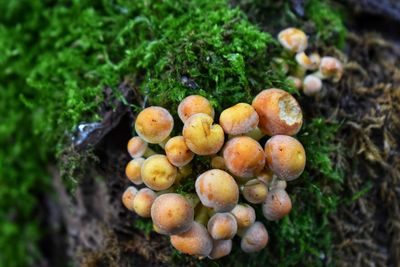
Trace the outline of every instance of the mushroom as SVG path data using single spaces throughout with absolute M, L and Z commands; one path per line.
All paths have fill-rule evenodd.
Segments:
M 315 75 L 311 75 L 313 74 L 306 76 L 303 82 L 303 93 L 308 96 L 316 95 L 317 94 L 321 91 L 322 87 L 322 82 L 320 78 Z
M 138 115 L 135 122 L 135 128 L 136 132 L 142 139 L 148 143 L 157 144 L 162 142 L 168 138 L 173 128 L 174 124 L 173 118 L 169 112 L 169 111 L 161 107 L 155 106 L 151 106 L 141 111 Z
M 251 138 L 246 136 L 239 136 L 233 138 L 227 142 L 223 150 L 223 155 L 225 162 L 226 166 L 231 173 L 239 177 L 244 178 L 249 178 L 253 177 L 263 169 L 265 164 L 265 158 L 263 150 L 261 146 L 258 142 Z
M 318 67 L 319 62 L 317 57 L 315 54 L 313 57 L 309 57 L 305 52 L 299 52 L 301 53 L 297 53 L 295 57 L 296 62 L 305 70 L 316 70 Z
M 133 200 L 133 206 L 134 210 L 139 216 L 147 218 L 150 217 L 151 213 L 151 208 L 153 203 L 157 196 L 151 189 L 147 188 L 141 188 L 137 193 Z
M 177 176 L 177 168 L 170 163 L 165 155 L 156 154 L 146 159 L 142 165 L 141 173 L 142 179 L 146 186 L 154 190 L 158 191 L 167 189 L 172 186 Z
M 242 229 L 245 228 L 249 227 L 255 222 L 256 216 L 254 208 L 247 204 L 237 204 L 231 211 L 237 222 L 238 228 Z
M 256 128 L 258 124 L 259 119 L 257 113 L 252 106 L 246 103 L 239 103 L 226 109 L 221 113 L 220 117 L 219 122 L 225 133 L 232 135 L 238 135 L 246 133 Z
M 141 138 L 138 136 L 134 136 L 136 137 L 132 137 L 128 142 L 127 147 L 128 152 L 132 158 L 136 158 L 141 157 L 144 155 L 146 150 L 147 150 L 148 146 L 147 142 L 146 142 Z
M 208 257 L 211 259 L 217 259 L 221 258 L 230 254 L 232 247 L 232 240 L 230 239 L 226 240 L 213 240 L 213 247 L 211 252 Z
M 323 78 L 332 78 L 336 82 L 340 80 L 343 74 L 343 66 L 341 62 L 336 58 L 332 57 L 322 57 L 321 62 L 319 67 L 319 71 Z
M 195 114 L 202 113 L 209 115 L 212 118 L 214 118 L 214 110 L 211 104 L 207 99 L 202 96 L 198 95 L 190 95 L 182 100 L 178 107 L 178 114 L 183 123 L 185 123 L 188 118 Z
M 192 115 L 192 116 L 187 119 L 184 125 L 183 132 L 183 136 L 188 147 L 192 151 L 196 154 L 201 155 L 210 155 L 215 154 L 222 148 L 224 141 L 224 134 L 223 130 L 221 126 L 217 124 L 213 124 L 213 119 L 209 115 L 202 113 Z
M 213 242 L 206 229 L 203 225 L 196 222 L 193 222 L 189 230 L 183 233 L 171 236 L 170 239 L 172 246 L 181 252 L 187 254 L 194 255 L 202 257 L 208 256 L 212 250 Z
M 196 192 L 200 200 L 204 206 L 208 207 L 213 208 L 215 212 L 222 212 L 229 211 L 234 208 L 238 201 L 239 195 L 239 190 L 236 182 L 233 177 L 226 172 L 218 169 L 212 169 L 201 174 L 196 180 L 195 185 Z
M 137 185 L 139 185 L 143 183 L 142 179 L 141 178 L 141 168 L 145 160 L 144 158 L 134 158 L 128 163 L 125 169 L 125 173 L 128 179 L 133 183 Z
M 292 206 L 291 200 L 289 196 L 285 190 L 283 189 L 277 188 L 273 188 L 269 193 L 267 197 L 262 206 L 263 213 L 266 219 L 273 221 L 281 219 L 281 218 L 290 213 Z
M 226 240 L 227 239 L 232 239 L 235 235 L 237 231 L 237 223 L 235 217 L 230 213 L 215 213 L 209 220 L 207 226 L 208 231 L 213 239 L 217 240 L 222 239 Z
M 259 180 L 267 185 L 271 184 L 270 183 L 273 179 L 274 175 L 272 171 L 271 171 L 267 165 L 266 165 L 263 170 L 259 173 L 257 175 L 257 179 L 259 179 Z
M 281 179 L 288 181 L 294 180 L 300 176 L 304 170 L 306 161 L 306 156 L 305 151 L 302 145 L 299 141 L 292 137 L 283 135 L 277 135 L 272 137 L 266 142 L 265 147 L 265 151 L 266 161 L 270 169 Z
M 292 52 L 297 53 L 304 51 L 307 48 L 308 42 L 306 34 L 301 30 L 296 28 L 287 28 L 279 33 L 278 35 L 278 39 L 282 46 L 288 50 Z
M 226 168 L 225 161 L 223 157 L 219 156 L 214 156 L 213 158 L 212 156 L 211 163 L 211 167 L 214 169 L 218 169 L 225 170 Z
M 287 182 L 284 180 L 282 180 L 278 178 L 275 175 L 274 177 L 270 183 L 269 184 L 269 189 L 271 190 L 276 188 L 277 189 L 286 189 L 287 185 Z
M 248 253 L 257 252 L 263 249 L 267 245 L 268 241 L 269 238 L 268 233 L 264 225 L 260 222 L 255 222 L 255 223 L 245 230 L 241 242 L 241 248 L 244 252 Z
M 189 149 L 184 140 L 183 136 L 176 136 L 170 139 L 169 139 L 165 146 L 165 149 L 166 155 L 168 159 L 174 166 L 178 167 L 182 167 L 188 164 L 194 157 L 194 156 L 193 152 Z
M 194 217 L 194 212 L 193 208 L 188 200 L 184 197 L 178 194 L 174 193 L 168 193 L 158 196 L 155 200 L 151 209 L 151 217 L 156 230 L 157 228 L 159 232 L 170 235 L 179 234 L 188 231 L 192 224 Z
M 259 115 L 260 120 L 258 126 L 261 130 L 261 131 L 270 136 L 279 134 L 294 135 L 298 133 L 302 125 L 303 117 L 300 106 L 294 97 L 288 93 L 280 89 L 272 89 L 263 90 L 253 99 L 252 105 Z
M 291 82 L 294 87 L 299 90 L 300 89 L 302 88 L 302 80 L 296 77 L 292 76 L 288 76 L 287 79 L 287 80 Z
M 249 180 L 246 184 L 242 186 L 242 193 L 245 199 L 249 202 L 253 204 L 258 204 L 263 202 L 266 198 L 267 197 L 268 191 L 267 185 L 257 179 L 251 179 L 253 180 Z
M 129 186 L 124 192 L 122 196 L 122 201 L 123 205 L 129 210 L 134 212 L 133 201 L 138 191 L 134 186 Z

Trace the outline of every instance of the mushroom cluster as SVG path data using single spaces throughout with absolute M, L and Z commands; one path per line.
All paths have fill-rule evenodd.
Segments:
M 295 28 L 288 28 L 278 33 L 278 39 L 280 43 L 287 51 L 290 56 L 294 56 L 297 65 L 294 69 L 290 70 L 290 75 L 288 78 L 298 90 L 302 90 L 305 95 L 310 96 L 318 94 L 322 89 L 322 80 L 329 79 L 337 83 L 341 78 L 343 74 L 343 65 L 337 58 L 330 56 L 323 56 L 322 59 L 317 52 L 307 53 L 308 39 L 305 33 L 299 29 Z M 287 67 L 287 71 L 289 72 L 289 68 Z
M 135 185 L 145 185 L 140 190 L 130 185 L 123 194 L 122 201 L 125 207 L 139 216 L 152 219 L 154 230 L 160 234 L 169 235 L 172 246 L 181 252 L 196 256 L 217 259 L 229 254 L 232 247 L 232 240 L 236 235 L 241 237 L 241 249 L 247 253 L 260 251 L 266 246 L 269 238 L 265 225 L 256 220 L 254 205 L 260 204 L 265 218 L 273 221 L 281 219 L 291 211 L 292 205 L 290 198 L 285 190 L 287 183 L 299 177 L 304 170 L 306 157 L 302 144 L 292 136 L 299 132 L 303 120 L 301 108 L 295 98 L 287 92 L 280 89 L 265 89 L 257 95 L 251 104 L 239 103 L 222 111 L 217 124 L 214 120 L 215 112 L 208 99 L 198 95 L 191 95 L 182 100 L 178 108 L 178 115 L 184 126 L 179 136 L 170 136 L 174 127 L 174 119 L 166 108 L 154 106 L 147 107 L 138 114 L 135 123 L 136 136 L 129 140 L 127 148 L 132 159 L 125 167 L 126 176 Z M 199 173 L 194 173 L 191 163 L 196 156 L 210 157 L 210 166 Z M 178 195 L 176 188 L 184 181 L 193 181 L 194 191 Z M 149 144 L 157 144 L 163 149 L 163 153 L 157 153 L 149 148 Z M 265 142 L 264 148 L 260 142 Z

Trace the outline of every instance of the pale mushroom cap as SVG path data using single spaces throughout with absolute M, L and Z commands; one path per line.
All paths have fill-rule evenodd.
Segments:
M 213 243 L 211 238 L 208 233 L 206 228 L 202 225 L 196 222 L 193 222 L 189 230 L 181 234 L 177 235 L 171 235 L 170 239 L 172 246 L 181 252 L 187 254 L 199 256 L 208 256 L 212 250 Z
M 308 96 L 316 95 L 317 94 L 321 91 L 322 87 L 322 82 L 320 78 L 314 75 L 307 75 L 304 80 L 303 83 L 303 93 Z
M 271 136 L 279 134 L 294 135 L 298 133 L 302 125 L 303 119 L 302 111 L 296 99 L 290 94 L 280 89 L 266 89 L 259 93 L 253 100 L 252 104 L 259 116 L 259 129 L 266 134 Z
M 153 203 L 157 196 L 156 195 L 151 189 L 145 188 L 141 188 L 137 193 L 134 199 L 133 200 L 133 206 L 134 210 L 139 216 L 147 218 L 150 217 L 151 213 L 151 208 Z
M 165 155 L 161 155 L 157 154 L 149 157 L 144 162 L 142 166 L 141 173 L 142 179 L 145 184 L 150 188 L 157 191 L 163 190 L 167 189 L 172 186 L 177 176 L 177 168 L 170 163 Z
M 135 136 L 130 139 L 127 145 L 127 150 L 131 157 L 135 158 L 142 157 L 144 154 L 148 146 L 147 142 L 146 142 L 141 138 L 137 136 Z
M 211 259 L 217 259 L 221 258 L 230 254 L 232 247 L 232 240 L 228 239 L 230 240 L 213 240 L 213 248 L 209 256 L 207 256 Z
M 295 57 L 296 62 L 302 67 L 307 70 L 314 70 L 318 68 L 318 65 L 304 52 L 299 52 L 301 53 L 297 53 Z
M 184 197 L 178 194 L 174 193 L 167 193 L 159 196 L 154 202 L 151 211 L 151 216 L 154 224 L 156 228 L 160 230 L 159 232 L 171 235 L 172 234 L 178 234 L 182 233 L 186 231 L 191 227 L 194 217 L 194 212 L 193 208 L 188 200 Z
M 135 158 L 128 163 L 125 169 L 125 173 L 128 179 L 133 183 L 137 185 L 139 185 L 143 183 L 142 179 L 141 178 L 141 168 L 145 160 L 144 158 Z
M 227 239 L 232 239 L 235 235 L 237 231 L 237 223 L 235 217 L 230 213 L 215 213 L 209 220 L 207 226 L 208 231 L 212 238 L 216 240 L 222 239 L 226 240 Z
M 165 149 L 166 155 L 168 159 L 171 163 L 177 167 L 182 167 L 188 164 L 194 157 L 194 153 L 190 150 L 186 144 L 184 139 L 183 136 L 175 136 L 168 140 L 168 141 L 165 146 Z
M 134 186 L 129 186 L 124 192 L 122 196 L 122 201 L 123 205 L 129 210 L 134 212 L 133 201 L 138 191 Z
M 196 180 L 195 186 L 197 195 L 204 206 L 212 208 L 217 212 L 222 212 L 229 211 L 234 208 L 238 201 L 239 195 L 239 190 L 236 182 L 233 177 L 226 172 L 218 169 L 212 169 L 201 174 Z
M 221 113 L 220 117 L 219 122 L 225 133 L 233 135 L 237 135 L 246 133 L 256 128 L 258 124 L 259 119 L 258 115 L 252 106 L 246 103 L 239 103 L 226 109 Z
M 192 115 L 185 123 L 183 130 L 183 135 L 186 143 L 190 150 L 199 155 L 209 155 L 216 154 L 222 147 L 224 143 L 224 134 L 223 130 L 221 126 L 217 124 L 213 124 L 213 118 L 206 114 L 201 113 Z
M 341 62 L 337 59 L 333 57 L 322 57 L 321 62 L 319 68 L 320 73 L 325 77 L 335 77 L 337 81 L 338 80 L 340 79 L 343 73 L 343 66 Z
M 255 177 L 264 167 L 265 163 L 265 159 L 264 152 L 261 146 L 258 142 L 251 138 L 246 136 L 240 136 L 230 139 L 226 144 L 223 150 L 223 155 L 225 162 L 226 166 L 231 173 L 237 176 L 244 178 L 248 178 Z
M 279 33 L 278 35 L 278 39 L 282 46 L 288 50 L 296 53 L 304 51 L 307 47 L 308 43 L 308 40 L 306 35 L 302 30 L 295 28 L 287 28 Z
M 170 134 L 173 128 L 174 124 L 173 118 L 169 112 L 169 111 L 161 107 L 155 106 L 151 106 L 141 111 L 138 115 L 135 122 L 135 130 L 138 135 L 146 142 L 155 144 L 160 143 L 167 138 Z
M 195 114 L 202 113 L 206 114 L 214 118 L 214 110 L 211 104 L 205 97 L 198 95 L 191 95 L 182 100 L 178 107 L 178 114 L 183 123 L 185 123 L 187 119 L 191 116 Z
M 235 218 L 237 222 L 238 228 L 246 228 L 250 226 L 255 222 L 256 216 L 254 208 L 247 204 L 239 204 L 235 206 L 235 207 L 231 212 Z
M 267 197 L 262 206 L 263 213 L 266 219 L 273 221 L 278 220 L 290 213 L 292 206 L 291 200 L 289 196 L 285 190 L 283 189 L 277 188 L 273 188 L 269 193 Z
M 265 147 L 265 151 L 266 161 L 270 169 L 281 179 L 288 181 L 294 180 L 300 176 L 304 170 L 306 162 L 306 156 L 304 148 L 300 142 L 294 138 L 289 136 L 281 135 L 277 135 L 272 137 L 266 142 Z
M 278 179 L 274 179 L 270 184 L 269 186 L 270 190 L 275 189 L 286 189 L 287 185 L 287 182 L 284 180 Z
M 225 170 L 226 168 L 225 161 L 223 157 L 219 156 L 216 156 L 212 158 L 211 163 L 211 167 L 214 169 L 220 169 Z
M 255 222 L 254 224 L 247 229 L 246 230 L 242 238 L 241 243 L 241 248 L 244 252 L 248 253 L 257 252 L 263 249 L 267 245 L 268 241 L 269 238 L 268 233 L 264 225 L 260 222 Z
M 249 181 L 243 186 L 242 193 L 245 199 L 249 202 L 253 204 L 258 204 L 263 202 L 266 198 L 268 194 L 268 189 L 267 185 L 257 179 L 254 179 Z

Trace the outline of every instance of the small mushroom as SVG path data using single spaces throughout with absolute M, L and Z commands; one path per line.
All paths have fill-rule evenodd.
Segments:
M 225 170 L 226 168 L 226 166 L 224 158 L 220 156 L 216 156 L 211 159 L 211 167 L 214 169 L 218 169 Z
M 246 136 L 239 136 L 233 138 L 227 142 L 223 150 L 223 155 L 225 162 L 226 166 L 231 173 L 239 177 L 244 178 L 249 178 L 254 177 L 264 168 L 265 162 L 265 158 L 263 150 L 261 146 L 258 142 L 251 138 Z
M 297 53 L 295 57 L 296 62 L 304 69 L 307 70 L 315 70 L 319 67 L 318 62 L 316 58 L 316 56 L 310 57 L 304 52 L 299 52 L 301 53 Z
M 257 175 L 257 179 L 259 179 L 259 180 L 267 185 L 269 185 L 273 179 L 274 175 L 273 173 L 267 165 L 266 165 L 263 170 L 259 173 Z
M 188 118 L 195 114 L 202 113 L 206 114 L 214 118 L 214 110 L 211 104 L 207 99 L 202 96 L 198 95 L 191 95 L 182 100 L 178 107 L 178 114 L 183 123 L 185 123 Z
M 209 220 L 207 226 L 208 231 L 213 239 L 217 240 L 222 239 L 226 240 L 227 239 L 232 239 L 235 235 L 237 231 L 237 223 L 235 217 L 230 213 L 215 213 Z
M 249 253 L 257 252 L 263 249 L 267 245 L 268 241 L 269 238 L 268 233 L 264 225 L 260 222 L 256 222 L 248 228 L 244 233 L 241 242 L 241 248 L 244 252 Z
M 211 252 L 209 256 L 208 257 L 213 260 L 221 258 L 230 254 L 232 247 L 232 240 L 230 239 L 226 240 L 213 240 L 213 247 Z
M 257 113 L 252 106 L 246 103 L 239 103 L 226 109 L 221 113 L 220 117 L 219 122 L 225 133 L 232 135 L 238 135 L 243 134 L 249 132 L 257 127 L 259 119 Z
M 245 228 L 249 227 L 255 222 L 256 216 L 254 208 L 247 204 L 237 204 L 231 211 L 237 222 L 238 228 L 242 229 Z
M 283 135 L 277 135 L 272 137 L 266 142 L 265 147 L 265 151 L 266 161 L 270 169 L 281 179 L 288 181 L 294 180 L 300 176 L 304 170 L 306 161 L 306 156 L 305 151 L 302 145 L 299 141 L 292 137 Z
M 286 189 L 287 185 L 287 182 L 284 180 L 279 179 L 275 177 L 271 182 L 269 185 L 270 190 L 275 189 Z
M 151 208 L 153 203 L 157 196 L 151 189 L 145 188 L 141 188 L 137 193 L 133 200 L 133 206 L 134 210 L 139 216 L 147 218 L 150 217 L 151 213 Z
M 316 95 L 317 94 L 321 91 L 322 87 L 322 82 L 320 78 L 316 76 L 311 74 L 306 76 L 303 82 L 303 93 L 308 96 Z
M 122 201 L 123 205 L 129 210 L 134 212 L 133 201 L 138 191 L 134 186 L 129 186 L 124 192 L 122 196 Z
M 209 255 L 212 250 L 213 242 L 206 229 L 203 225 L 196 222 L 193 222 L 189 230 L 183 233 L 176 235 L 171 235 L 170 239 L 172 246 L 178 250 L 183 253 L 197 256 L 201 257 L 205 257 Z
M 183 132 L 183 136 L 188 147 L 192 151 L 196 154 L 201 155 L 210 155 L 215 154 L 222 148 L 224 141 L 224 134 L 223 130 L 221 126 L 217 124 L 213 124 L 213 119 L 209 115 L 202 113 L 192 115 L 192 116 L 187 119 L 184 125 Z
M 191 227 L 194 217 L 194 212 L 193 208 L 188 200 L 184 197 L 178 194 L 174 193 L 167 193 L 159 196 L 155 200 L 151 209 L 151 215 L 153 223 L 158 232 L 169 235 L 182 233 L 186 231 Z
M 293 76 L 289 76 L 288 75 L 287 80 L 291 82 L 294 87 L 299 90 L 300 89 L 302 88 L 302 80 L 299 78 Z
M 204 206 L 208 207 L 213 208 L 215 212 L 224 212 L 229 211 L 234 208 L 238 201 L 239 195 L 239 190 L 236 182 L 233 177 L 226 172 L 218 169 L 212 169 L 201 174 L 196 180 L 195 184 L 196 192 L 200 200 Z
M 173 118 L 169 112 L 169 111 L 161 107 L 155 106 L 151 106 L 141 111 L 138 115 L 135 122 L 135 128 L 136 132 L 142 139 L 148 143 L 157 144 L 167 139 L 171 132 L 173 128 L 174 124 Z
M 178 167 L 182 167 L 188 164 L 194 157 L 194 156 L 193 152 L 189 149 L 184 140 L 183 136 L 176 136 L 170 139 L 169 139 L 165 146 L 165 149 L 166 155 L 168 159 L 174 166 Z
M 266 198 L 268 194 L 268 190 L 267 185 L 257 179 L 251 179 L 253 180 L 249 180 L 246 184 L 242 186 L 242 193 L 244 198 L 249 202 L 253 204 L 258 204 L 263 202 Z
M 282 46 L 288 50 L 295 53 L 303 52 L 307 47 L 308 43 L 308 40 L 306 35 L 302 30 L 295 28 L 287 28 L 279 33 L 278 35 L 278 39 Z
M 177 176 L 177 168 L 170 163 L 165 155 L 156 154 L 150 157 L 145 160 L 142 166 L 141 173 L 142 179 L 146 186 L 154 190 L 158 191 L 167 189 L 172 186 Z
M 125 169 L 125 173 L 128 179 L 133 183 L 137 185 L 139 185 L 143 183 L 142 179 L 141 178 L 141 169 L 143 164 L 145 160 L 144 158 L 134 158 L 128 163 Z
M 332 78 L 336 82 L 340 80 L 343 74 L 343 66 L 341 62 L 336 58 L 332 57 L 322 57 L 320 65 L 319 70 L 323 78 Z
M 130 139 L 127 145 L 127 149 L 132 158 L 137 158 L 142 157 L 145 153 L 148 147 L 148 144 L 143 139 L 138 136 L 135 136 Z
M 285 190 L 283 189 L 277 188 L 273 188 L 269 193 L 267 197 L 262 206 L 263 213 L 266 219 L 273 221 L 278 220 L 290 213 L 292 206 L 291 200 L 289 196 Z
M 271 136 L 279 134 L 294 135 L 298 133 L 302 125 L 303 119 L 302 111 L 299 104 L 294 97 L 285 91 L 278 89 L 267 89 L 259 93 L 254 99 L 252 105 L 259 115 L 260 120 L 258 127 L 266 134 Z

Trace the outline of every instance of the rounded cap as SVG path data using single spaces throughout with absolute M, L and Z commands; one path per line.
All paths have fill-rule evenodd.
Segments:
M 177 167 L 182 167 L 188 164 L 194 157 L 194 156 L 193 152 L 189 149 L 184 140 L 183 136 L 175 136 L 168 140 L 168 141 L 165 146 L 165 150 L 166 154 L 167 157 L 170 162 Z
M 158 154 L 148 157 L 144 162 L 142 166 L 141 173 L 142 179 L 146 186 L 154 190 L 158 191 L 167 189 L 172 186 L 176 178 L 177 174 L 177 168 L 170 163 L 165 155 Z
M 235 175 L 239 177 L 246 178 L 251 178 L 256 176 L 264 167 L 265 163 L 265 159 L 264 152 L 261 146 L 258 142 L 251 138 L 246 136 L 240 136 L 230 139 L 226 144 L 223 150 L 223 156 L 227 167 L 230 172 Z
M 222 147 L 224 143 L 224 134 L 223 130 L 221 126 L 217 124 L 213 124 L 213 118 L 206 114 L 200 113 L 191 116 L 185 123 L 183 130 L 183 135 L 186 143 L 190 150 L 199 155 L 209 155 L 216 154 Z
M 266 185 L 262 182 L 257 179 L 252 179 L 245 184 L 242 189 L 242 193 L 245 199 L 249 202 L 254 204 L 258 204 L 263 202 L 266 198 L 268 194 L 268 189 Z
M 239 103 L 223 111 L 220 116 L 219 122 L 225 133 L 233 135 L 238 135 L 246 133 L 256 128 L 258 124 L 259 119 L 258 115 L 252 106 L 246 103 Z
M 174 124 L 173 118 L 169 112 L 169 111 L 161 107 L 155 106 L 151 106 L 141 111 L 138 115 L 135 122 L 135 130 L 138 135 L 145 141 L 149 143 L 155 144 L 160 143 L 167 138 L 170 134 L 173 128 Z
M 278 35 L 278 39 L 282 46 L 288 50 L 296 53 L 304 51 L 307 47 L 308 43 L 308 40 L 306 35 L 302 30 L 295 28 L 287 28 L 279 33 Z
M 288 93 L 280 89 L 267 89 L 259 93 L 254 99 L 252 105 L 258 113 L 260 119 L 258 127 L 266 134 L 271 136 L 279 134 L 294 135 L 298 133 L 302 125 L 303 117 L 300 106 L 294 97 Z
M 212 169 L 201 174 L 196 180 L 195 186 L 197 195 L 204 206 L 212 208 L 217 212 L 224 212 L 229 211 L 234 208 L 238 201 L 239 195 L 239 190 L 236 182 L 233 177 L 226 172 L 218 169 Z
M 139 185 L 143 183 L 142 179 L 141 178 L 141 168 L 145 160 L 144 158 L 135 158 L 128 163 L 125 169 L 125 173 L 128 179 L 133 183 L 137 185 Z
M 192 95 L 183 99 L 181 103 L 179 104 L 178 109 L 178 114 L 183 123 L 185 123 L 187 119 L 191 116 L 195 114 L 202 113 L 206 114 L 214 118 L 214 110 L 211 104 L 207 99 L 202 96 L 198 95 Z
M 318 68 L 317 62 L 313 61 L 312 59 L 316 60 L 315 59 L 314 57 L 312 58 L 308 56 L 305 52 L 299 52 L 301 53 L 297 53 L 295 57 L 296 62 L 302 67 L 307 70 L 314 70 Z
M 142 157 L 144 154 L 148 146 L 148 144 L 141 138 L 137 136 L 135 136 L 130 139 L 127 145 L 127 150 L 131 157 L 135 158 Z
M 123 205 L 129 210 L 134 212 L 133 201 L 138 191 L 134 186 L 129 186 L 124 192 L 122 196 L 122 201 Z
M 160 230 L 159 232 L 170 235 L 173 234 L 178 234 L 182 233 L 186 231 L 191 227 L 194 217 L 194 211 L 188 200 L 184 197 L 178 194 L 174 193 L 167 193 L 159 196 L 154 202 L 151 211 L 151 216 L 154 224 L 156 228 Z
M 245 231 L 241 241 L 241 248 L 244 252 L 248 253 L 257 252 L 263 249 L 267 245 L 268 241 L 269 238 L 268 233 L 264 225 L 260 222 L 256 222 Z
M 235 235 L 237 231 L 237 223 L 235 217 L 230 213 L 215 213 L 209 220 L 207 226 L 208 231 L 212 238 L 216 240 L 222 239 L 226 240 L 227 239 L 232 239 Z
M 305 151 L 302 145 L 299 141 L 292 137 L 283 135 L 277 135 L 272 137 L 266 142 L 265 147 L 265 151 L 266 161 L 270 169 L 281 179 L 288 181 L 294 180 L 300 176 L 304 170 L 306 161 L 306 156 Z
M 308 96 L 316 95 L 317 94 L 321 91 L 322 87 L 322 82 L 320 78 L 314 75 L 307 75 L 304 80 L 303 83 L 303 93 Z
M 193 222 L 190 229 L 182 234 L 176 235 L 172 235 L 170 239 L 172 246 L 181 252 L 187 254 L 199 256 L 208 256 L 212 249 L 213 242 L 206 229 L 204 226 L 196 222 Z
M 328 78 L 333 77 L 335 81 L 339 81 L 340 80 L 342 75 L 343 75 L 343 66 L 341 62 L 337 59 L 333 57 L 322 57 L 321 62 L 319 68 L 320 73 L 324 76 L 322 77 Z
M 147 218 L 150 217 L 151 213 L 151 208 L 153 203 L 157 196 L 156 195 L 151 189 L 145 188 L 141 188 L 137 193 L 134 199 L 133 200 L 133 206 L 134 210 L 139 216 Z
M 256 216 L 254 208 L 247 204 L 239 204 L 235 206 L 235 207 L 231 212 L 234 216 L 237 222 L 238 227 L 243 229 L 249 227 L 255 222 Z
M 228 239 L 230 240 L 213 240 L 213 247 L 211 252 L 209 256 L 207 256 L 211 259 L 217 259 L 221 258 L 230 254 L 232 247 L 232 240 Z
M 264 202 L 262 207 L 263 213 L 266 219 L 273 221 L 281 219 L 281 218 L 290 213 L 292 206 L 291 200 L 289 196 L 285 190 L 284 189 L 274 188 L 269 193 L 265 201 Z

